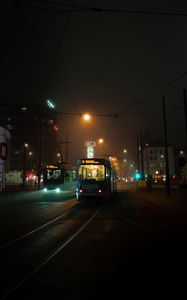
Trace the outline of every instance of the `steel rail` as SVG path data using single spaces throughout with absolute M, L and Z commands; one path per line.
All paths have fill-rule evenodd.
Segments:
M 73 212 L 78 208 L 80 207 L 80 204 L 77 204 L 77 205 L 69 210 L 68 210 L 64 213 L 42 225 L 30 231 L 29 232 L 18 237 L 13 240 L 1 245 L 0 246 L 0 250 L 9 247 L 11 245 L 15 244 L 15 243 L 20 241 L 36 233 L 45 228 L 46 228 L 60 219 L 66 217 L 69 213 Z
M 53 250 L 43 259 L 21 280 L 10 289 L 9 291 L 5 292 L 5 294 L 0 297 L 0 300 L 3 300 L 10 296 L 14 292 L 20 287 L 29 279 L 35 274 L 56 256 L 61 251 L 74 239 L 82 232 L 85 228 L 98 214 L 103 206 L 101 205 L 91 216 L 77 231 L 64 241 L 62 242 Z

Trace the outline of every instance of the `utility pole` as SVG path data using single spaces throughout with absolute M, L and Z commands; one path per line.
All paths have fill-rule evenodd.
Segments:
M 186 93 L 186 89 L 183 90 L 184 100 L 184 108 L 185 118 L 185 122 L 186 136 L 186 151 L 187 149 L 187 106 Z
M 65 144 L 65 162 L 68 163 L 68 158 L 69 160 L 68 153 L 68 145 L 71 143 L 68 139 L 68 135 L 66 132 L 66 140 L 64 141 L 60 141 L 59 144 Z
M 23 148 L 23 170 L 22 177 L 23 175 L 22 180 L 22 187 L 24 191 L 25 188 L 26 173 L 26 162 L 27 148 L 29 147 L 28 143 L 24 143 Z
M 165 164 L 166 180 L 166 187 L 168 197 L 170 194 L 170 180 L 169 175 L 170 177 L 169 170 L 169 166 L 168 153 L 168 149 L 167 132 L 167 126 L 166 115 L 165 102 L 165 98 L 163 95 L 162 99 L 163 109 L 163 115 L 164 131 L 165 147 Z
M 145 178 L 144 171 L 144 164 L 143 151 L 143 147 L 142 136 L 142 132 L 140 129 L 140 152 L 141 166 L 142 180 L 146 179 Z
M 39 150 L 38 165 L 38 189 L 40 189 L 41 179 L 41 175 L 42 159 L 42 150 L 43 146 L 42 148 L 43 144 L 42 146 L 43 140 L 42 141 L 43 129 L 43 116 L 44 114 L 43 109 L 42 107 L 41 118 L 40 122 L 39 135 Z
M 138 173 L 140 170 L 140 147 L 139 140 L 139 136 L 137 133 L 137 165 Z

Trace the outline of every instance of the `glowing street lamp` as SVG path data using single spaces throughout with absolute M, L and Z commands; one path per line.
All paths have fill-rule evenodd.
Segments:
M 99 144 L 103 144 L 104 143 L 104 139 L 102 138 L 101 137 L 98 141 Z
M 92 116 L 88 113 L 86 113 L 82 115 L 83 119 L 86 121 L 90 121 L 91 117 Z

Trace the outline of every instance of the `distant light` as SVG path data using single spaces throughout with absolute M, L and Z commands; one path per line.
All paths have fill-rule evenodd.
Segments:
M 100 189 L 97 191 L 100 193 L 103 191 Z
M 55 109 L 55 107 L 54 103 L 50 100 L 49 99 L 46 101 L 49 108 L 54 109 Z
M 89 121 L 91 118 L 90 114 L 86 113 L 83 115 L 83 119 L 86 121 Z
M 44 188 L 44 192 L 47 192 L 47 188 Z
M 101 144 L 105 141 L 103 140 L 105 139 L 101 138 L 98 140 L 99 144 Z
M 136 172 L 134 176 L 135 178 L 137 180 L 141 179 L 141 174 L 137 172 L 137 174 Z
M 56 132 L 57 131 L 59 130 L 58 126 L 54 125 L 53 128 Z
M 56 188 L 55 192 L 56 191 L 58 194 L 60 192 L 60 188 Z

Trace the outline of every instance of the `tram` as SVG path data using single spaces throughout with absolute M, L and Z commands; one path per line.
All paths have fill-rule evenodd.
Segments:
M 78 170 L 77 179 L 76 197 L 79 201 L 84 198 L 94 197 L 98 197 L 102 198 L 109 199 L 113 196 L 117 189 L 116 173 L 112 166 L 111 167 L 110 161 L 102 158 L 84 158 L 77 161 Z
M 43 184 L 44 192 L 46 192 L 52 190 L 57 192 L 64 191 L 76 192 L 76 190 L 77 168 L 73 166 L 64 164 L 60 165 L 48 165 L 44 168 L 43 173 Z

